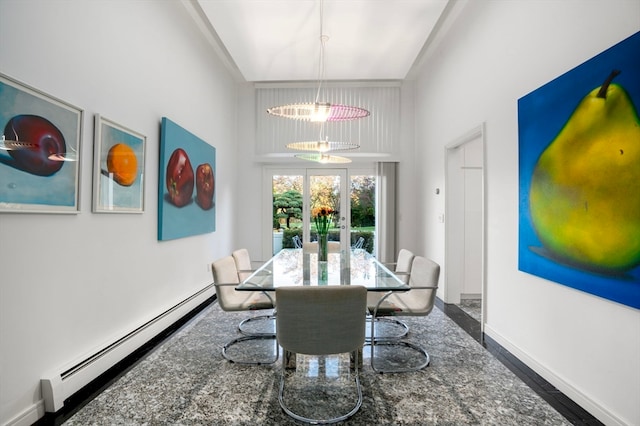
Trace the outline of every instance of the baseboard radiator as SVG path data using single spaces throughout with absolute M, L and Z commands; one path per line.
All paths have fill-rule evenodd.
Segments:
M 114 342 L 70 366 L 45 374 L 41 380 L 42 395 L 46 412 L 58 412 L 64 405 L 64 401 L 78 391 L 139 348 L 203 303 L 215 293 L 213 283 L 165 311 Z

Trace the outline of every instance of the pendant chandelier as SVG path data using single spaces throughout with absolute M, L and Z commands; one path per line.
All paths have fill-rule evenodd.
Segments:
M 370 114 L 367 110 L 359 107 L 321 102 L 317 102 L 311 103 L 301 103 L 272 107 L 267 109 L 268 113 L 275 116 L 305 121 L 316 122 L 348 121 L 366 117 Z
M 355 143 L 347 142 L 329 141 L 328 137 L 322 138 L 322 132 L 318 141 L 311 141 L 293 142 L 286 145 L 287 148 L 295 150 L 308 151 L 315 151 L 321 153 L 325 153 L 335 151 L 342 151 L 351 150 L 359 148 L 359 144 Z
M 280 106 L 275 106 L 267 109 L 268 113 L 274 116 L 312 122 L 321 122 L 346 121 L 358 119 L 366 117 L 370 115 L 369 111 L 363 108 L 358 107 L 319 101 L 325 70 L 324 52 L 325 44 L 329 37 L 323 34 L 323 0 L 320 0 L 320 56 L 318 76 L 318 88 L 314 102 L 289 104 Z
M 323 0 L 320 0 L 320 56 L 318 74 L 318 87 L 314 103 L 307 103 L 291 104 L 269 108 L 267 112 L 272 115 L 287 118 L 317 123 L 321 126 L 318 140 L 312 141 L 293 142 L 286 145 L 288 149 L 304 151 L 313 151 L 303 154 L 296 154 L 295 158 L 322 163 L 351 163 L 349 158 L 329 154 L 330 152 L 352 150 L 360 147 L 358 143 L 331 141 L 324 134 L 325 123 L 328 122 L 353 120 L 369 116 L 370 112 L 363 108 L 319 101 L 325 74 L 325 64 L 324 55 L 325 45 L 329 37 L 323 34 Z
M 345 157 L 327 154 L 321 153 L 307 153 L 305 154 L 296 154 L 295 157 L 301 159 L 309 161 L 313 161 L 324 164 L 331 163 L 335 164 L 338 163 L 351 163 L 351 159 Z

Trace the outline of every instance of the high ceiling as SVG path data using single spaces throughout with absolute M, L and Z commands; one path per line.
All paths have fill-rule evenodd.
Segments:
M 297 81 L 314 81 L 320 76 L 321 32 L 328 37 L 324 50 L 324 80 L 401 80 L 406 78 L 450 0 L 322 0 L 271 0 L 196 0 L 193 4 L 204 21 L 216 44 L 220 44 L 218 51 L 224 53 L 230 66 L 237 68 L 244 80 L 252 82 Z

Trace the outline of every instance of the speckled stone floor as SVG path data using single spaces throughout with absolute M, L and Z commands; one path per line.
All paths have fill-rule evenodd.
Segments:
M 278 401 L 278 389 L 281 371 L 281 361 L 267 365 L 249 366 L 227 362 L 220 354 L 224 343 L 239 335 L 235 326 L 248 314 L 223 312 L 216 302 L 205 309 L 67 420 L 66 425 L 278 425 L 298 424 L 281 410 Z M 428 317 L 407 318 L 405 322 L 410 326 L 409 340 L 423 344 L 431 356 L 431 364 L 419 372 L 396 374 L 380 374 L 373 372 L 369 365 L 369 350 L 364 350 L 364 366 L 360 376 L 365 400 L 360 410 L 343 425 L 566 425 L 571 424 L 501 363 L 436 307 Z M 310 371 L 328 376 L 328 371 L 347 373 L 340 358 L 318 361 L 306 356 L 294 376 L 303 381 L 309 379 Z M 336 397 L 332 390 L 320 397 L 314 396 L 316 402 L 329 402 L 329 407 L 335 407 L 334 402 L 351 396 Z M 268 355 L 275 347 L 268 341 L 260 341 L 261 347 Z M 306 404 L 302 398 L 293 398 L 296 403 Z
M 480 323 L 481 319 L 481 307 L 482 299 L 463 299 L 458 306 L 466 313 Z

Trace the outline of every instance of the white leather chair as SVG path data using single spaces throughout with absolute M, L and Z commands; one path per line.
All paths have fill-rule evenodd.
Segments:
M 371 365 L 374 371 L 381 372 L 401 372 L 418 370 L 427 366 L 430 362 L 430 358 L 426 350 L 419 345 L 405 340 L 380 336 L 375 335 L 374 325 L 377 318 L 384 316 L 427 316 L 432 311 L 434 304 L 439 281 L 440 267 L 436 262 L 421 256 L 415 256 L 411 267 L 409 284 L 411 289 L 405 292 L 387 292 L 372 309 L 368 308 L 372 316 L 371 335 Z M 404 366 L 389 368 L 376 368 L 375 348 L 382 345 L 389 346 L 402 346 L 410 349 L 423 358 L 417 365 L 408 367 Z
M 279 394 L 279 402 L 283 410 L 294 419 L 313 424 L 326 424 L 345 420 L 357 412 L 362 404 L 363 397 L 359 379 L 358 353 L 364 343 L 365 338 L 366 290 L 362 285 L 317 287 L 313 286 L 291 287 L 281 287 L 276 289 L 276 304 L 278 312 L 277 327 L 277 339 L 285 354 L 292 353 L 310 355 L 325 355 L 347 353 L 353 353 L 355 358 L 354 375 L 357 400 L 352 408 L 346 413 L 340 413 L 319 419 L 300 413 L 301 409 L 295 412 L 290 408 L 292 401 L 300 401 L 301 395 L 287 395 L 285 391 L 287 382 L 291 383 L 287 366 L 288 356 L 283 356 L 283 361 Z M 323 409 L 332 407 L 336 402 L 327 398 L 327 391 L 314 382 L 318 389 L 311 387 L 313 395 L 305 392 L 305 400 L 302 406 L 323 404 Z
M 241 248 L 232 252 L 232 256 L 235 262 L 238 274 L 238 282 L 242 282 L 255 272 L 254 266 L 254 262 L 251 261 L 250 254 L 246 248 Z M 274 335 L 274 324 L 270 323 L 266 326 L 266 331 L 252 331 L 251 328 L 259 321 L 275 321 L 275 316 L 270 314 L 268 315 L 260 315 L 251 317 L 244 320 L 239 324 L 239 330 L 246 335 L 265 335 L 270 336 Z M 268 296 L 273 300 L 275 294 L 273 293 Z
M 232 252 L 232 256 L 235 262 L 238 273 L 238 278 L 240 282 L 244 281 L 247 278 L 252 274 L 255 270 L 248 251 L 245 247 Z
M 255 291 L 236 291 L 235 287 L 239 284 L 238 273 L 235 262 L 232 256 L 228 256 L 212 262 L 212 271 L 217 300 L 221 308 L 226 312 L 248 311 L 274 308 L 274 302 L 267 292 Z M 277 344 L 275 346 L 275 359 L 268 359 L 267 361 L 245 360 L 241 360 L 234 358 L 228 354 L 229 348 L 234 345 L 251 340 L 262 339 L 275 341 L 275 335 L 271 333 L 244 336 L 231 340 L 223 346 L 222 353 L 225 358 L 230 361 L 243 364 L 261 364 L 272 363 L 276 361 L 279 355 L 279 350 Z
M 393 270 L 394 274 L 400 278 L 403 282 L 408 283 L 413 260 L 415 256 L 414 253 L 409 250 L 405 249 L 400 249 L 397 257 L 396 262 L 384 265 Z
M 409 282 L 410 273 L 415 254 L 407 249 L 400 249 L 396 261 L 392 263 L 385 263 L 385 266 L 393 271 L 396 276 L 405 283 Z M 395 318 L 378 318 L 378 324 L 394 324 L 401 331 L 386 337 L 400 338 L 406 336 L 409 331 L 408 325 L 404 322 Z M 372 311 L 380 300 L 385 294 L 381 292 L 369 292 L 367 296 L 367 302 L 369 311 Z

